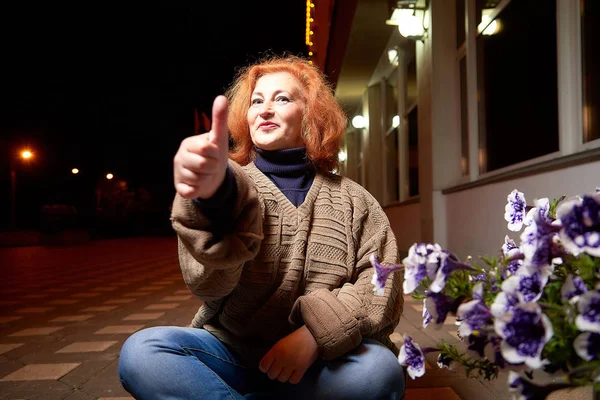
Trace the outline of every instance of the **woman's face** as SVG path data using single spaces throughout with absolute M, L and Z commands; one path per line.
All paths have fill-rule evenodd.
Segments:
M 301 94 L 301 86 L 297 79 L 287 72 L 278 72 L 265 75 L 258 79 L 251 97 L 251 104 L 247 113 L 247 117 L 251 138 L 256 147 L 266 150 L 277 150 L 302 147 L 304 143 L 301 135 L 304 104 Z

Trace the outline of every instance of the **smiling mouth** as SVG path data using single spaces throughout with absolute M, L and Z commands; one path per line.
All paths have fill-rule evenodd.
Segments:
M 274 123 L 264 123 L 259 125 L 259 129 L 263 129 L 268 130 L 273 129 L 278 127 L 278 125 Z

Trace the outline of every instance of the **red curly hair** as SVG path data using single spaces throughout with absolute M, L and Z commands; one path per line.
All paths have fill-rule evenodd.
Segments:
M 322 72 L 302 58 L 294 56 L 272 56 L 240 70 L 231 86 L 226 92 L 229 102 L 228 126 L 235 144 L 230 154 L 230 158 L 242 165 L 246 165 L 254 159 L 255 151 L 251 137 L 247 120 L 247 113 L 251 103 L 251 95 L 259 78 L 270 73 L 287 72 L 297 79 L 301 87 L 301 95 L 304 101 L 304 113 L 302 123 L 302 135 L 306 148 L 307 157 L 318 170 L 329 172 L 338 166 L 338 153 L 347 123 L 347 119 L 341 107 L 334 97 L 333 91 Z

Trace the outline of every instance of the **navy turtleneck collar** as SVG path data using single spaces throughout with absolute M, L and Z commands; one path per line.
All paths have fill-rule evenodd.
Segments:
M 306 147 L 268 151 L 256 147 L 256 155 L 254 161 L 255 166 L 277 186 L 282 193 L 297 207 L 302 204 L 313 182 L 316 171 L 306 156 Z
M 253 162 L 260 171 L 266 174 L 286 175 L 290 176 L 305 175 L 308 171 L 313 169 L 306 155 L 306 147 L 277 150 L 264 150 L 256 147 L 256 156 Z

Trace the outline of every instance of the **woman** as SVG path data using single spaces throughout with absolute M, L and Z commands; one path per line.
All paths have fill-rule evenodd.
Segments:
M 187 285 L 203 302 L 190 327 L 154 327 L 133 334 L 123 346 L 119 367 L 120 379 L 128 392 L 140 399 L 249 398 L 350 399 L 402 399 L 404 391 L 404 376 L 389 338 L 402 312 L 401 283 L 397 274 L 389 279 L 383 296 L 374 295 L 371 283 L 373 271 L 368 258 L 374 252 L 385 264 L 399 264 L 395 239 L 383 210 L 368 192 L 350 180 L 329 173 L 337 164 L 337 154 L 347 120 L 320 71 L 298 57 L 271 58 L 242 70 L 227 93 L 229 101 L 221 95 L 215 99 L 211 132 L 183 140 L 174 160 L 175 197 L 171 221 L 178 236 L 180 265 Z M 228 126 L 237 146 L 228 154 Z

